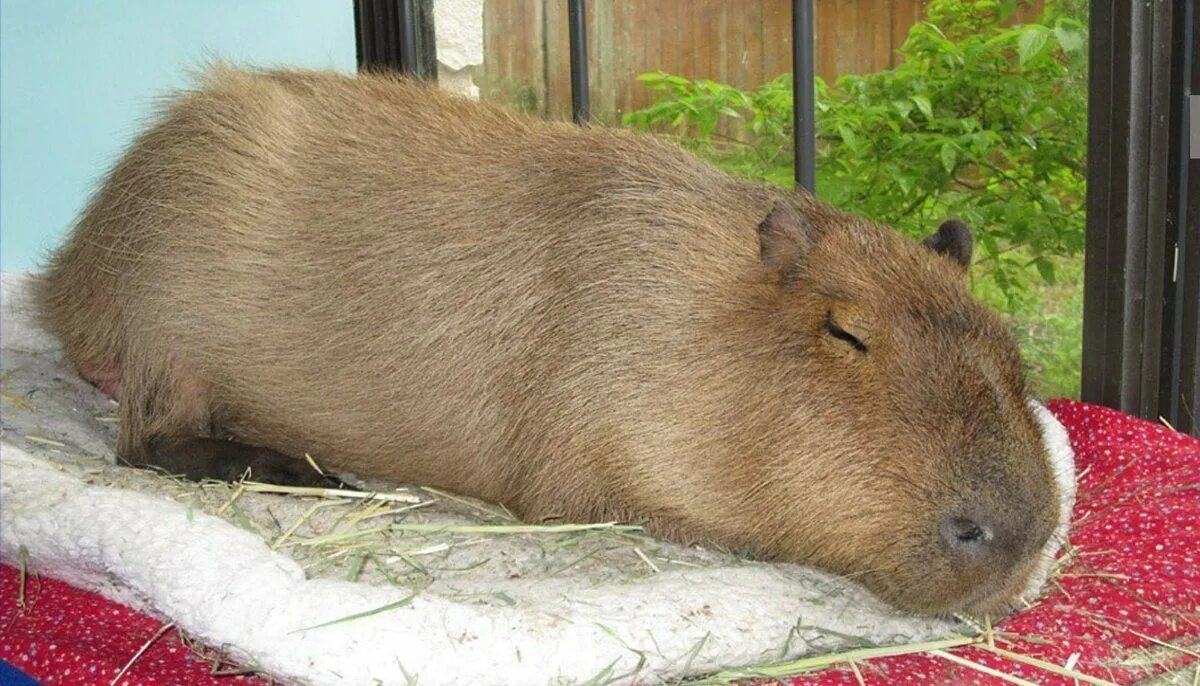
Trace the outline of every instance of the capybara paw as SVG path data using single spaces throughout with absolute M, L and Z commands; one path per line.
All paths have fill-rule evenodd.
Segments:
M 306 461 L 294 458 L 266 447 L 254 446 L 236 441 L 197 437 L 172 440 L 157 439 L 148 445 L 147 457 L 139 462 L 143 465 L 160 468 L 170 473 L 182 475 L 193 480 L 211 479 L 232 482 L 244 479 L 286 486 L 321 487 L 342 487 L 340 480 L 325 475 L 315 469 Z
M 237 476 L 250 480 L 286 486 L 330 488 L 344 488 L 345 484 L 335 477 L 318 472 L 306 461 L 293 458 L 265 448 L 258 448 L 259 454 L 253 459 L 243 473 Z

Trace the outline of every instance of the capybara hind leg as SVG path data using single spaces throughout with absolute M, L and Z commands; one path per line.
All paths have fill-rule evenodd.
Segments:
M 210 479 L 235 482 L 241 478 L 286 486 L 342 486 L 339 481 L 321 474 L 304 461 L 296 459 L 270 449 L 232 441 L 212 438 L 194 437 L 195 438 L 172 439 L 165 438 L 152 440 L 146 450 L 150 464 L 169 473 L 181 475 L 193 480 Z
M 135 346 L 126 353 L 123 368 L 117 452 L 123 462 L 134 467 L 160 467 L 170 472 L 189 473 L 195 470 L 179 469 L 182 458 L 176 459 L 167 452 L 155 451 L 162 446 L 179 444 L 208 435 L 211 423 L 211 388 L 188 365 L 172 355 L 157 355 Z
M 266 448 L 211 437 L 211 388 L 189 365 L 173 357 L 158 358 L 135 351 L 126 363 L 117 452 L 126 463 L 136 467 L 155 468 L 195 480 L 208 479 L 234 481 L 243 477 L 283 485 L 318 486 L 341 485 L 335 480 L 328 480 L 305 462 Z

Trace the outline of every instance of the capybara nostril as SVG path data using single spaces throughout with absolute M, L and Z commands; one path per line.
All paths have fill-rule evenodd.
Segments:
M 943 542 L 952 553 L 971 558 L 978 558 L 991 553 L 997 544 L 996 527 L 991 517 L 976 514 L 972 516 L 950 515 L 944 516 L 939 525 L 939 533 Z

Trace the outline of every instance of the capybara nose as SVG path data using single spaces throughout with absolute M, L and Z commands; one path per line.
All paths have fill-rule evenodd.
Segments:
M 1003 536 L 992 518 L 982 513 L 975 513 L 970 515 L 956 514 L 944 516 L 939 524 L 939 534 L 944 544 L 952 553 L 975 561 L 993 554 L 1002 543 Z

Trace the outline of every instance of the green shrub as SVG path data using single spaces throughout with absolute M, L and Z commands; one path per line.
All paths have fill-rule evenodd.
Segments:
M 977 244 L 973 289 L 988 302 L 1020 320 L 1038 314 L 1040 295 L 1054 289 L 1061 268 L 1076 273 L 1083 246 L 1087 99 L 1085 1 L 1047 0 L 1042 15 L 1030 24 L 1008 25 L 1016 0 L 932 0 L 927 7 L 927 21 L 914 25 L 899 52 L 903 60 L 894 68 L 867 75 L 845 75 L 831 85 L 817 82 L 817 193 L 834 205 L 892 225 L 916 237 L 927 235 L 945 218 L 958 217 L 973 227 Z M 625 125 L 643 129 L 675 131 L 685 145 L 737 175 L 786 186 L 792 184 L 792 76 L 786 74 L 749 92 L 724 84 L 656 72 L 639 76 L 646 87 L 662 92 L 655 104 L 624 116 Z M 1061 376 L 1044 390 L 1073 396 L 1078 374 L 1069 371 L 1078 349 L 1054 366 Z

